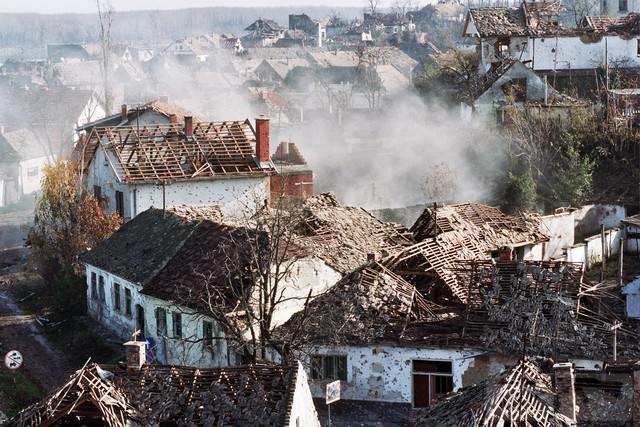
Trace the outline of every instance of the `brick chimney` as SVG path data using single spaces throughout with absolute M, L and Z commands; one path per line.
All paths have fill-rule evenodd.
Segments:
M 169 120 L 170 124 L 176 124 L 178 120 L 176 114 L 170 114 L 169 116 Z
M 126 361 L 127 369 L 132 370 L 140 370 L 142 366 L 146 363 L 146 341 L 130 341 L 123 344 L 126 350 Z
M 565 363 L 557 363 L 553 365 L 555 390 L 556 394 L 556 411 L 569 418 L 575 423 L 576 421 L 576 405 L 575 382 L 574 368 L 572 362 L 567 362 Z
M 127 104 L 122 104 L 121 107 L 121 116 L 122 120 L 126 120 L 128 116 L 128 109 Z
M 185 134 L 188 138 L 193 136 L 193 117 L 191 116 L 185 116 L 184 119 L 185 128 L 184 129 Z
M 255 120 L 256 125 L 255 129 L 256 131 L 256 156 L 259 162 L 269 162 L 270 158 L 270 128 L 269 119 L 262 116 Z

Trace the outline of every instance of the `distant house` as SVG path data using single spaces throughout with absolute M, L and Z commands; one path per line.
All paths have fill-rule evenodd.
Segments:
M 521 62 L 514 59 L 507 59 L 501 63 L 494 64 L 481 81 L 473 99 L 461 105 L 461 115 L 468 119 L 475 116 L 502 125 L 509 125 L 509 112 L 515 109 L 559 117 L 566 117 L 573 110 L 577 108 L 588 108 L 589 104 L 562 94 L 553 88 L 540 76 Z
M 206 369 L 150 364 L 145 363 L 144 343 L 130 342 L 124 345 L 130 349 L 126 365 L 100 365 L 90 362 L 74 373 L 67 382 L 46 398 L 26 408 L 5 424 L 9 427 L 21 427 L 29 425 L 107 425 L 114 427 L 168 425 L 188 424 L 194 426 L 225 425 L 275 427 L 320 427 L 304 371 L 299 364 L 281 366 L 269 365 L 250 365 L 234 368 Z
M 587 16 L 578 28 L 565 28 L 558 23 L 559 10 L 547 3 L 523 2 L 518 8 L 498 7 L 470 8 L 466 16 L 463 33 L 465 37 L 475 38 L 482 71 L 491 69 L 491 64 L 509 58 L 515 59 L 528 64 L 535 71 L 550 75 L 560 74 L 561 76 L 592 75 L 593 70 L 603 66 L 632 69 L 640 67 L 640 58 L 637 54 L 639 29 L 638 24 L 638 15 L 633 13 L 617 19 Z
M 275 85 L 280 85 L 284 84 L 290 72 L 291 72 L 298 68 L 309 69 L 310 65 L 306 59 L 298 58 L 292 58 L 294 59 L 276 60 L 264 59 L 255 70 L 255 73 L 259 80 L 263 83 Z
M 226 341 L 226 332 L 214 318 L 202 297 L 207 291 L 207 277 L 213 281 L 228 298 L 230 316 L 236 316 L 237 303 L 230 287 L 238 285 L 238 275 L 224 267 L 229 254 L 224 248 L 230 244 L 249 250 L 246 226 L 222 215 L 219 208 L 212 206 L 181 206 L 164 210 L 155 208 L 143 212 L 124 225 L 108 239 L 82 256 L 81 260 L 86 265 L 88 314 L 124 339 L 136 330 L 153 344 L 155 358 L 163 363 L 208 367 L 236 365 L 239 357 Z M 411 243 L 405 229 L 380 222 L 364 210 L 340 206 L 333 197 L 325 194 L 308 199 L 303 206 L 299 229 L 294 236 L 295 248 L 287 249 L 286 260 L 291 263 L 290 272 L 281 284 L 286 300 L 278 305 L 272 321 L 274 327 L 282 324 L 303 307 L 306 297 L 321 294 L 334 285 L 348 272 L 366 262 L 369 253 L 392 253 Z M 238 257 L 238 269 L 248 268 L 253 261 L 250 256 Z
M 59 62 L 82 61 L 87 61 L 93 59 L 84 46 L 77 44 L 47 44 L 46 49 L 47 59 L 55 63 Z
M 221 38 L 218 34 L 212 33 L 214 34 L 206 34 L 195 37 L 186 37 L 173 42 L 165 49 L 165 53 L 173 56 L 180 60 L 204 62 L 213 51 L 221 47 Z
M 74 129 L 78 126 L 105 114 L 92 91 L 73 90 L 68 88 L 57 88 L 47 90 L 13 91 L 10 96 L 13 100 L 13 108 L 7 109 L 0 114 L 0 163 L 2 169 L 0 206 L 12 203 L 23 197 L 39 191 L 45 165 L 68 155 L 73 151 L 76 138 Z M 60 105 L 66 106 L 61 110 Z
M 280 39 L 284 38 L 285 33 L 285 29 L 281 27 L 278 23 L 272 20 L 260 18 L 246 28 L 244 29 L 248 34 L 242 38 L 244 45 L 248 47 L 255 46 L 259 46 L 266 47 L 275 45 Z
M 269 175 L 274 172 L 269 156 L 269 119 L 257 119 L 255 130 L 247 120 L 215 123 L 194 122 L 192 117 L 186 116 L 183 124 L 136 124 L 134 120 L 126 126 L 95 127 L 84 142 L 81 152 L 83 171 L 88 186 L 103 203 L 107 212 L 118 212 L 126 221 L 151 207 L 170 207 L 178 205 L 198 205 L 215 204 L 220 205 L 225 213 L 241 216 L 249 210 L 258 208 L 269 199 Z M 159 113 L 152 113 L 149 118 L 157 117 Z

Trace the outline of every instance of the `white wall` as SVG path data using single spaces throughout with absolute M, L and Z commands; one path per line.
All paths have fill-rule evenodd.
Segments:
M 298 365 L 298 369 L 290 416 L 290 420 L 289 427 L 320 427 L 320 424 L 315 406 L 313 402 L 313 398 L 309 387 L 308 378 L 304 369 L 301 363 L 297 361 Z
M 269 178 L 265 176 L 196 180 L 176 182 L 166 185 L 163 193 L 163 186 L 151 184 L 135 184 L 128 185 L 121 182 L 111 166 L 118 163 L 113 159 L 109 159 L 107 153 L 100 147 L 97 151 L 94 159 L 89 166 L 87 183 L 89 191 L 93 191 L 93 185 L 100 185 L 102 194 L 107 200 L 106 208 L 107 212 L 115 212 L 116 208 L 115 192 L 119 191 L 123 192 L 125 220 L 129 220 L 150 207 L 162 208 L 164 199 L 164 205 L 168 208 L 178 205 L 220 205 L 224 214 L 232 216 L 242 216 L 248 212 L 253 213 L 270 194 L 269 183 Z
M 597 234 L 586 238 L 584 243 L 574 245 L 566 249 L 566 261 L 573 262 L 581 262 L 587 270 L 591 268 L 596 264 L 602 263 L 602 242 L 601 235 Z M 606 257 L 619 254 L 620 245 L 620 237 L 622 237 L 623 231 L 617 228 L 613 228 L 605 231 L 605 253 Z
M 47 156 L 33 159 L 21 161 L 19 163 L 19 181 L 22 195 L 31 194 L 40 190 L 41 188 L 41 182 L 43 175 L 43 169 L 49 160 Z M 37 175 L 29 176 L 29 170 L 38 170 Z
M 219 205 L 225 215 L 242 217 L 249 213 L 255 212 L 269 196 L 269 177 L 259 177 L 225 178 L 176 182 L 165 186 L 164 196 L 166 207 L 170 207 L 178 205 Z M 135 203 L 137 214 L 151 207 L 163 208 L 163 185 L 146 185 L 131 186 L 131 189 L 137 189 L 137 195 Z M 125 195 L 125 205 L 127 205 L 127 195 Z M 129 195 L 131 199 L 133 194 L 131 190 Z
M 480 352 L 456 350 L 408 348 L 385 346 L 372 346 L 368 347 L 350 346 L 323 346 L 312 349 L 308 354 L 329 355 L 347 355 L 347 381 L 343 383 L 343 398 L 347 400 L 361 400 L 409 403 L 413 403 L 412 383 L 412 360 L 428 360 L 451 361 L 453 369 L 453 379 L 454 391 L 462 386 L 462 376 L 472 363 L 474 358 Z M 332 380 L 310 380 L 310 385 L 313 396 L 322 399 L 325 395 L 326 384 Z
M 549 234 L 549 241 L 544 244 L 544 260 L 554 259 L 563 255 L 563 250 L 573 245 L 575 241 L 575 221 L 573 212 L 566 212 L 558 214 L 542 216 L 541 221 L 544 227 Z
M 203 321 L 212 321 L 214 337 L 224 338 L 224 334 L 216 322 L 210 318 L 196 313 L 192 310 L 140 293 L 142 287 L 91 265 L 86 265 L 88 314 L 124 341 L 130 340 L 136 328 L 136 304 L 142 305 L 144 311 L 146 336 L 152 338 L 157 347 L 147 352 L 149 362 L 156 360 L 160 363 L 202 367 L 222 367 L 236 364 L 236 354 L 228 351 L 225 339 L 214 339 L 211 349 L 205 348 L 203 341 Z M 96 272 L 96 280 L 99 288 L 99 275 L 104 276 L 105 302 L 93 299 L 91 293 L 91 272 Z M 158 307 L 166 309 L 167 333 L 161 337 L 157 332 L 155 314 Z M 173 338 L 173 312 L 180 313 L 182 318 L 182 339 Z M 132 290 L 131 316 L 125 315 L 125 288 Z M 115 298 L 114 283 L 121 284 L 120 296 L 121 308 L 119 312 L 115 310 Z
M 337 283 L 342 278 L 342 274 L 336 271 L 319 258 L 313 257 L 300 259 L 295 261 L 293 265 L 289 268 L 290 274 L 281 281 L 280 285 L 284 289 L 283 298 L 283 302 L 277 306 L 273 316 L 272 327 L 280 326 L 287 321 L 295 312 L 299 311 L 303 308 L 310 289 L 313 289 L 311 296 L 312 298 L 326 291 Z
M 583 206 L 574 211 L 575 225 L 576 233 L 582 236 L 599 233 L 603 224 L 606 229 L 620 227 L 622 221 L 626 216 L 626 210 L 624 206 L 618 205 L 593 204 Z

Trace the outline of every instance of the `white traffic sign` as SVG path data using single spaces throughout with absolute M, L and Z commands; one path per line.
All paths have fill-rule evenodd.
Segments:
M 337 401 L 341 399 L 340 393 L 341 395 L 341 382 L 342 381 L 338 380 L 327 384 L 326 389 L 326 404 L 330 404 Z
M 19 369 L 22 365 L 24 360 L 22 354 L 17 350 L 12 350 L 5 354 L 4 363 L 7 368 L 13 370 Z

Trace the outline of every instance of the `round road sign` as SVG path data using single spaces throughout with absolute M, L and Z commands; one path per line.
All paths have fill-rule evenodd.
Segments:
M 21 367 L 23 363 L 23 357 L 21 353 L 17 350 L 11 350 L 5 355 L 4 360 L 5 365 L 8 369 L 15 370 Z

